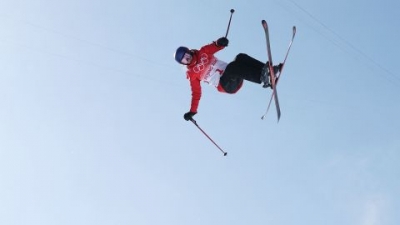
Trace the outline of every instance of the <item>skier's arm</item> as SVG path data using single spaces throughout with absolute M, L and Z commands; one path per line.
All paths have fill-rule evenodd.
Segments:
M 215 41 L 214 41 L 211 43 L 202 47 L 202 50 L 210 54 L 214 54 L 219 51 L 223 49 L 228 45 L 229 41 L 224 37 L 222 37 Z
M 197 113 L 197 111 L 198 107 L 202 92 L 200 82 L 200 80 L 196 78 L 191 78 L 190 81 L 191 90 L 192 94 L 191 105 L 190 112 Z

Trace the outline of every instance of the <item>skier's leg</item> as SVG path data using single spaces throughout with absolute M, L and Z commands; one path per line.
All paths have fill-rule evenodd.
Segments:
M 239 90 L 243 83 L 243 78 L 236 76 L 232 73 L 226 72 L 226 70 L 225 70 L 220 79 L 220 85 L 224 90 L 227 93 L 231 93 L 231 94 L 235 93 Z
M 255 83 L 261 84 L 261 76 L 262 68 L 264 67 L 264 63 L 261 62 L 251 57 L 246 54 L 241 53 L 239 54 L 238 54 L 233 62 L 229 63 L 224 73 L 230 74 Z
M 239 62 L 241 64 L 246 65 L 255 69 L 259 69 L 259 68 L 264 66 L 265 64 L 262 62 L 246 54 L 242 53 L 241 53 L 236 56 L 235 61 Z

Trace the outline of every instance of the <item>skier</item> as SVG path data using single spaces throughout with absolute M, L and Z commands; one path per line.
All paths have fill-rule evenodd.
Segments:
M 243 53 L 239 53 L 233 61 L 229 63 L 220 60 L 215 57 L 214 54 L 228 46 L 229 41 L 226 37 L 222 37 L 217 40 L 200 48 L 199 50 L 186 48 L 182 46 L 177 49 L 174 57 L 177 62 L 187 67 L 187 79 L 189 79 L 192 93 L 191 106 L 189 111 L 183 115 L 186 121 L 191 120 L 194 115 L 196 114 L 201 96 L 201 87 L 200 82 L 202 81 L 216 87 L 219 92 L 234 94 L 243 86 L 243 80 L 245 80 L 259 84 L 264 83 L 264 87 L 270 87 L 269 72 L 268 62 L 264 63 Z M 274 65 L 274 74 L 278 73 L 282 69 L 282 64 Z

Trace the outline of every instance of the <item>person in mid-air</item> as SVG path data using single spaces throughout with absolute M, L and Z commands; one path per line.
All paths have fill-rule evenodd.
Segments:
M 192 93 L 191 106 L 189 111 L 184 114 L 184 119 L 188 121 L 196 114 L 201 96 L 201 86 L 200 82 L 202 81 L 216 87 L 218 91 L 225 93 L 234 94 L 241 88 L 244 80 L 259 84 L 264 83 L 263 87 L 270 87 L 269 69 L 268 62 L 264 63 L 243 53 L 239 53 L 233 61 L 229 63 L 220 60 L 215 57 L 214 54 L 228 46 L 229 41 L 226 37 L 222 37 L 217 40 L 200 48 L 199 50 L 186 48 L 182 46 L 177 49 L 174 56 L 176 61 L 182 65 L 186 65 L 187 69 L 186 73 L 190 83 Z M 274 74 L 278 73 L 282 69 L 282 64 L 274 65 Z

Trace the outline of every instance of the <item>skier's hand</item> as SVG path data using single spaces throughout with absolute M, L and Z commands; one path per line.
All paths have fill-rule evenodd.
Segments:
M 229 42 L 229 41 L 226 37 L 223 37 L 219 38 L 216 42 L 217 46 L 225 47 L 228 46 Z
M 190 111 L 184 114 L 184 119 L 187 121 L 194 119 L 192 117 L 197 113 L 195 112 L 190 112 Z

